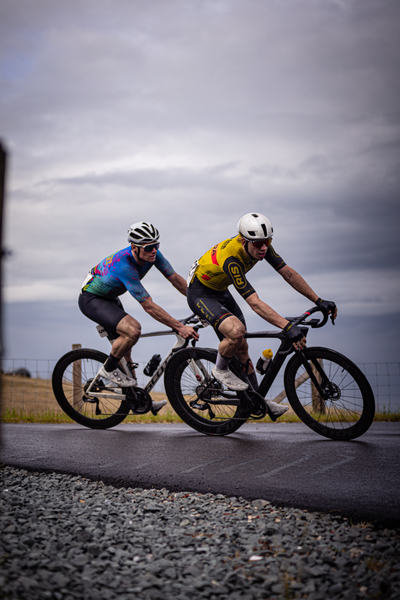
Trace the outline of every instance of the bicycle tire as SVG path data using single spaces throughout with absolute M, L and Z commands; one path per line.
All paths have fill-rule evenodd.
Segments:
M 370 384 L 359 368 L 349 359 L 337 352 L 326 348 L 314 347 L 307 348 L 302 352 L 312 367 L 314 361 L 320 361 L 325 374 L 329 379 L 325 389 L 330 390 L 329 398 L 322 400 L 308 376 L 300 354 L 295 354 L 288 363 L 284 375 L 284 382 L 286 394 L 292 408 L 298 417 L 310 428 L 317 433 L 332 440 L 351 440 L 363 435 L 368 429 L 373 421 L 375 412 L 375 404 L 374 397 Z
M 90 349 L 77 349 L 67 353 L 58 361 L 53 371 L 52 382 L 54 395 L 61 409 L 72 419 L 79 424 L 94 429 L 107 429 L 119 424 L 125 419 L 129 412 L 129 405 L 124 399 L 97 398 L 97 401 L 85 401 L 85 387 L 96 375 L 101 366 L 105 362 L 107 355 L 101 352 Z M 120 393 L 122 388 L 110 388 L 111 395 L 116 389 L 115 394 Z M 105 388 L 104 381 L 100 380 Z
M 217 354 L 216 350 L 201 348 L 188 348 L 180 350 L 169 362 L 164 377 L 166 392 L 171 405 L 180 418 L 188 425 L 200 433 L 222 436 L 232 433 L 244 424 L 250 415 L 242 406 L 215 404 L 209 405 L 210 411 L 207 407 L 207 399 L 214 399 L 218 397 L 218 389 L 229 391 L 221 385 L 217 383 L 211 374 L 211 370 L 215 364 Z M 193 359 L 201 362 L 202 367 L 209 374 L 207 381 L 214 381 L 213 389 L 208 389 L 205 376 L 200 382 L 193 371 Z M 204 408 L 197 408 L 189 403 L 196 403 Z M 202 386 L 207 388 L 201 392 Z

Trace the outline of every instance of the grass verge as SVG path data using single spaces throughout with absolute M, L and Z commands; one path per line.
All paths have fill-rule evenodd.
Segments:
M 51 410 L 34 411 L 21 408 L 6 408 L 2 414 L 2 423 L 52 423 L 54 424 L 71 423 L 75 422 L 62 412 Z M 142 415 L 128 415 L 122 423 L 183 423 L 179 416 L 167 404 L 156 417 L 150 413 Z M 391 413 L 386 411 L 376 413 L 374 420 L 380 422 L 396 422 L 400 421 L 400 412 Z M 298 423 L 302 421 L 293 413 L 288 413 L 279 418 L 279 423 Z M 270 422 L 270 419 L 267 417 L 260 421 L 248 421 L 254 423 Z

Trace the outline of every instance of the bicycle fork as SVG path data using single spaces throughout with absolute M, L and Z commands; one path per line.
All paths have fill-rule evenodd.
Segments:
M 296 350 L 296 353 L 300 355 L 304 367 L 315 389 L 321 400 L 321 404 L 330 397 L 332 398 L 335 393 L 337 393 L 333 384 L 329 380 L 320 362 L 316 359 L 310 359 L 310 361 L 305 357 L 304 352 L 300 350 Z M 310 364 L 311 361 L 312 367 Z

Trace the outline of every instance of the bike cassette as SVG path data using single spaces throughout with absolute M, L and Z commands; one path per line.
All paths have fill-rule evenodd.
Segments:
M 205 402 L 210 399 L 216 394 L 218 394 L 218 390 L 222 390 L 222 385 L 214 379 L 212 382 L 204 382 L 196 387 L 195 392 L 199 399 L 203 400 Z
M 126 388 L 126 399 L 133 414 L 144 414 L 148 412 L 152 409 L 152 399 L 150 395 L 144 390 L 135 386 L 134 388 Z
M 84 387 L 84 393 L 82 397 L 83 402 L 95 404 L 96 406 L 95 410 L 95 414 L 98 416 L 102 414 L 99 404 L 99 399 L 96 397 L 92 397 L 86 396 L 86 392 L 93 381 L 93 379 L 89 379 Z M 91 388 L 92 392 L 102 392 L 106 387 L 102 379 L 100 379 Z
M 106 390 L 106 386 L 101 378 L 98 378 L 92 386 L 93 378 L 90 378 L 86 383 L 84 387 L 85 394 L 88 390 L 91 385 L 91 387 L 90 392 L 94 393 L 95 392 L 101 392 L 105 390 Z M 84 397 L 85 401 L 91 401 L 89 398 L 85 399 Z

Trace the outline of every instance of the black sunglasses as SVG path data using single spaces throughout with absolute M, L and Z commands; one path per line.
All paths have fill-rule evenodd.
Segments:
M 143 248 L 145 252 L 150 252 L 154 250 L 158 250 L 160 246 L 160 244 L 158 241 L 157 243 L 149 244 L 150 245 L 141 246 L 141 248 Z

